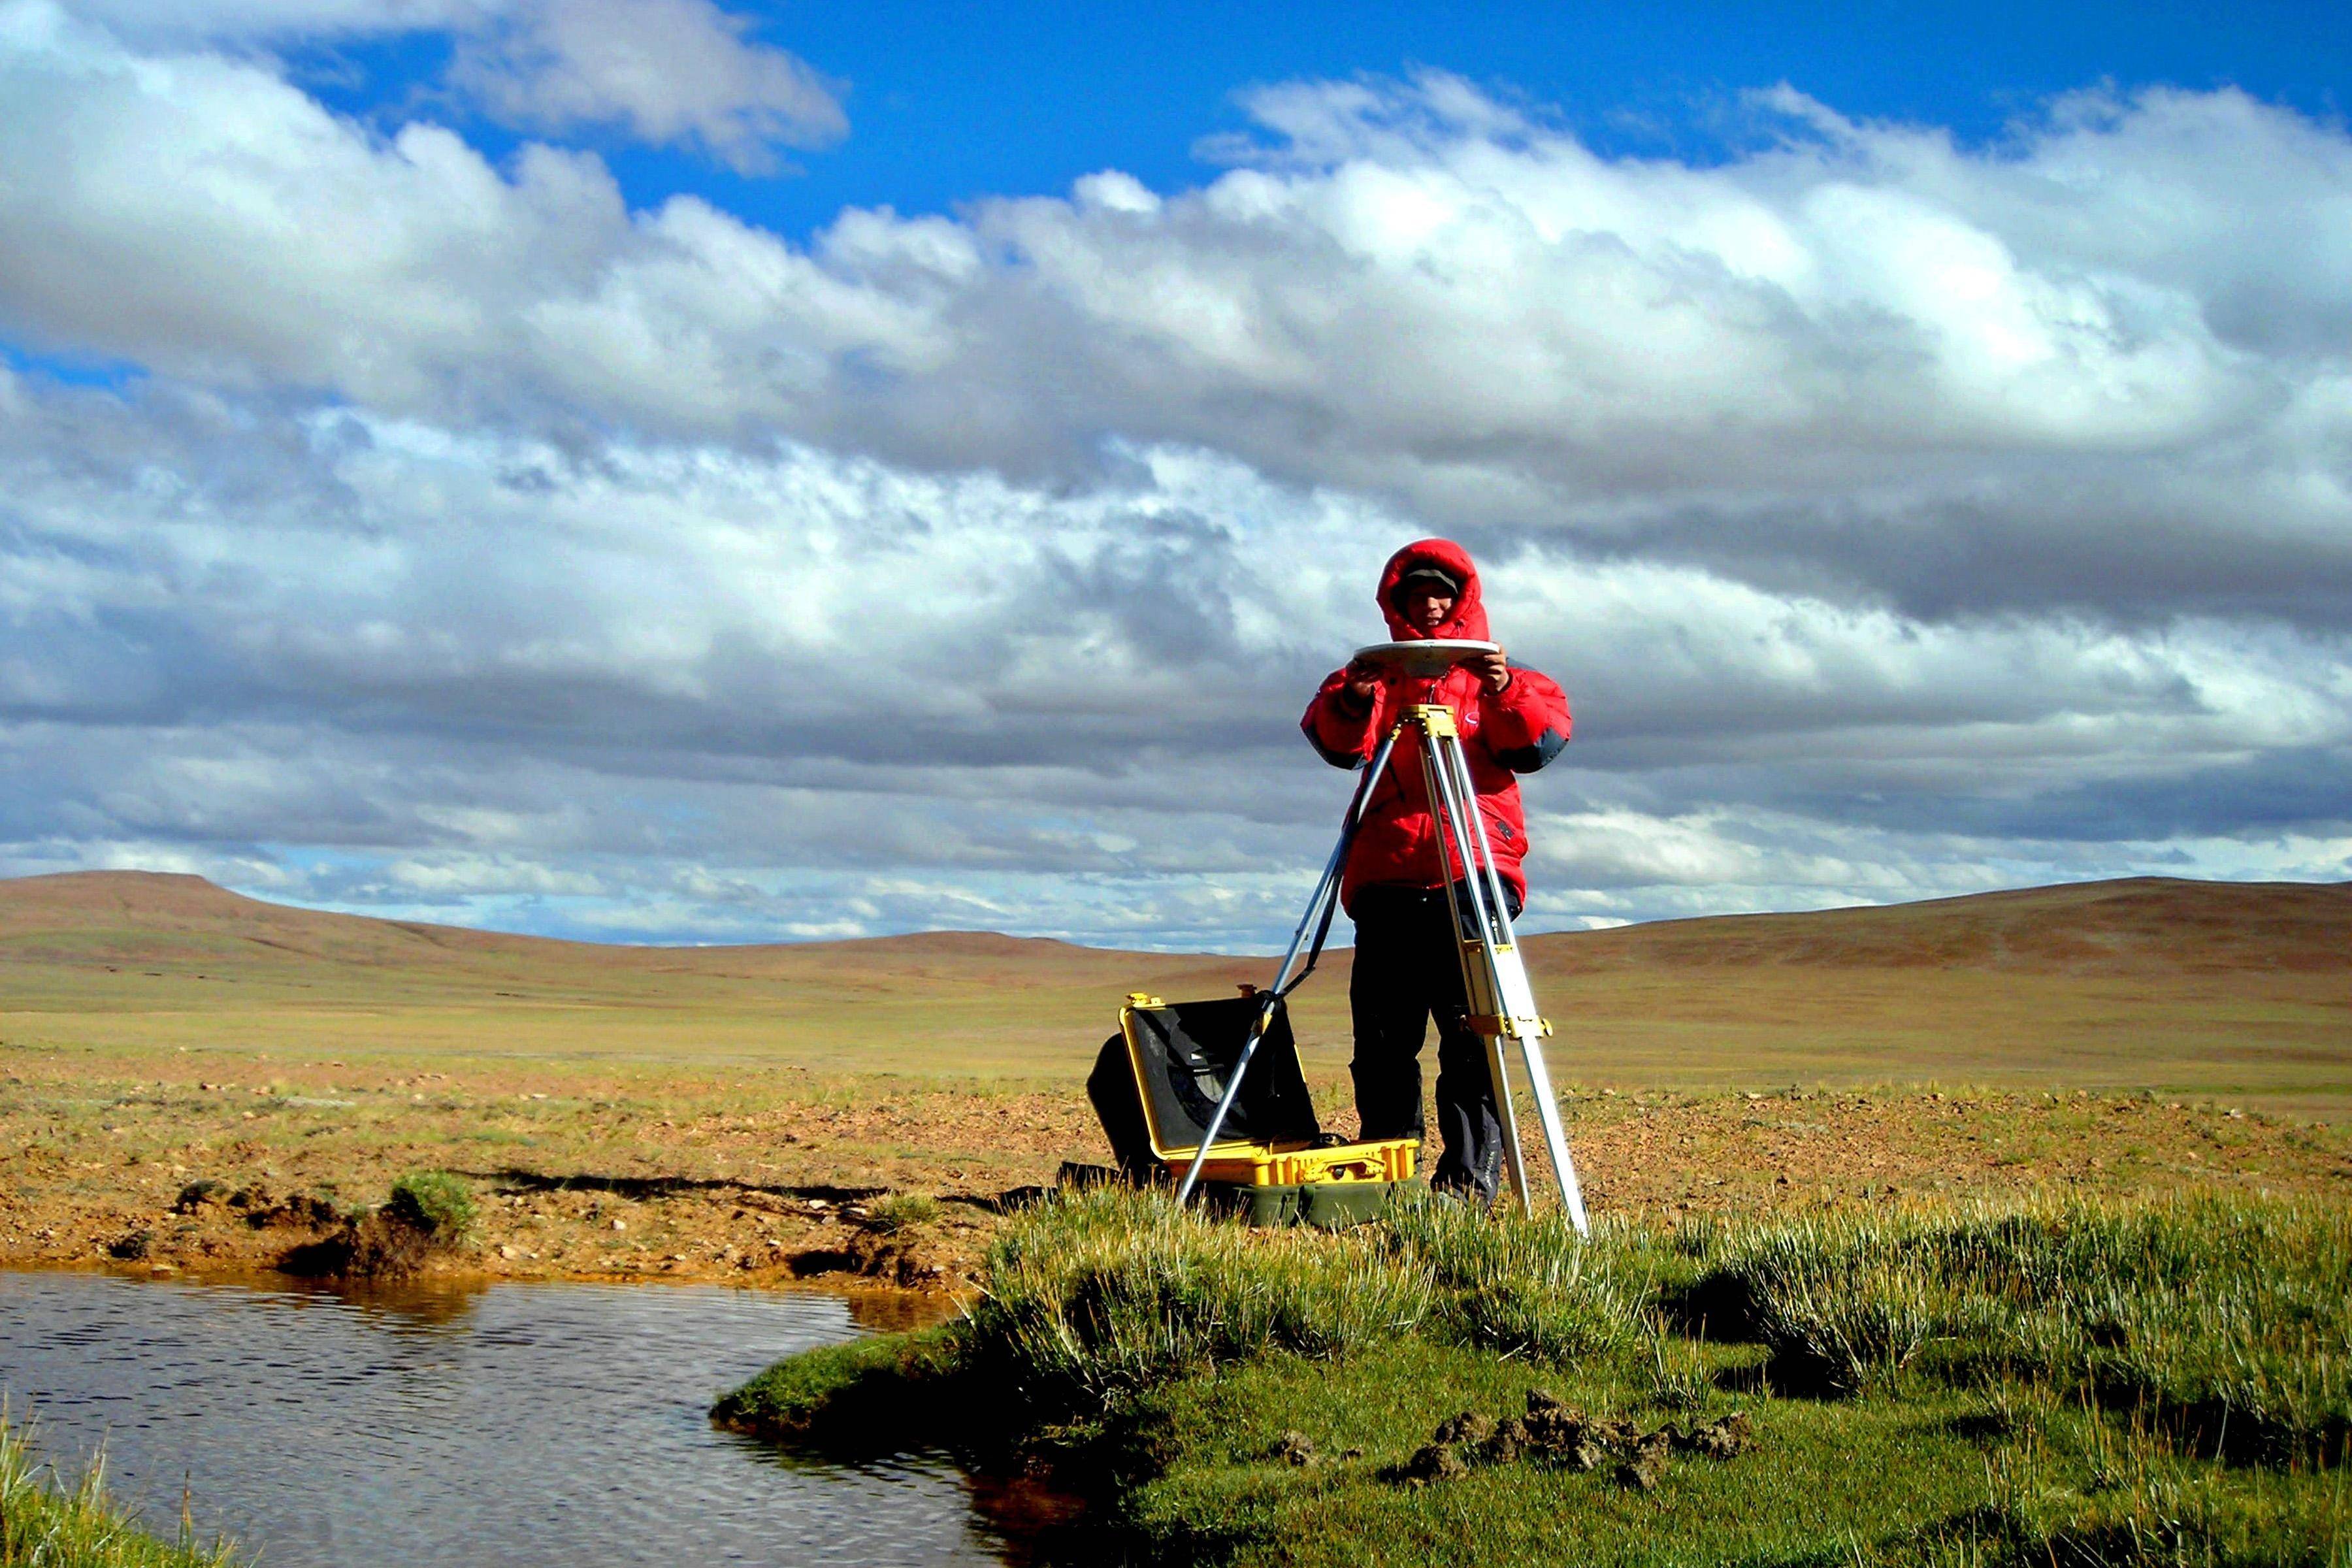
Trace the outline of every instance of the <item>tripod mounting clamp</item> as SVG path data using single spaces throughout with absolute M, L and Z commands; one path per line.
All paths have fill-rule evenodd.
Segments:
M 1510 1038 L 1548 1038 L 1554 1033 L 1550 1020 L 1544 1017 L 1526 1020 L 1508 1015 L 1469 1015 L 1464 1022 L 1475 1033 L 1491 1037 L 1499 1035 Z

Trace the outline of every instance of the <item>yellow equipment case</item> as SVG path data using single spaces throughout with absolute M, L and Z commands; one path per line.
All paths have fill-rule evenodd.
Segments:
M 1088 1093 L 1126 1177 L 1139 1184 L 1173 1184 L 1189 1166 L 1261 1012 L 1269 1018 L 1242 1089 L 1202 1167 L 1201 1187 L 1213 1205 L 1258 1224 L 1307 1223 L 1331 1226 L 1374 1217 L 1405 1187 L 1421 1185 L 1414 1173 L 1419 1141 L 1408 1138 L 1349 1143 L 1320 1131 L 1282 999 L 1247 990 L 1234 997 L 1171 1004 L 1143 994 L 1131 994 L 1120 1013 L 1120 1031 L 1106 1041 L 1087 1081 Z

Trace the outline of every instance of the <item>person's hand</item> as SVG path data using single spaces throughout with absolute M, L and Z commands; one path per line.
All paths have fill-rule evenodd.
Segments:
M 1345 690 L 1352 703 L 1368 706 L 1378 689 L 1382 676 L 1379 665 L 1364 659 L 1353 659 L 1345 669 Z
M 1465 666 L 1473 671 L 1492 693 L 1500 693 L 1507 687 L 1512 678 L 1505 652 L 1498 647 L 1492 651 L 1481 654 L 1465 662 Z

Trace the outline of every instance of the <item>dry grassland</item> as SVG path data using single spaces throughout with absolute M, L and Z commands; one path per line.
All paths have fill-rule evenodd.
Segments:
M 265 1264 L 304 1236 L 297 1195 L 373 1204 L 401 1172 L 442 1167 L 469 1177 L 485 1206 L 471 1266 L 490 1273 L 765 1279 L 826 1270 L 951 1284 L 977 1260 L 999 1195 L 1104 1152 L 1079 1085 L 1125 992 L 1203 996 L 1266 974 L 1265 959 L 1131 954 L 974 933 L 787 947 L 680 950 L 603 947 L 282 910 L 189 879 L 110 872 L 0 883 L 0 1262 L 129 1260 L 148 1268 L 223 1269 Z M 1653 1214 L 1936 1201 L 1939 1194 L 2042 1188 L 2127 1194 L 2182 1185 L 2352 1194 L 2352 888 L 2142 881 L 2044 889 L 1889 909 L 1690 921 L 1529 941 L 1538 992 L 1560 1030 L 1553 1053 L 1594 1203 Z M 1345 1130 L 1345 953 L 1299 994 L 1298 1030 L 1326 1121 Z M 936 1203 L 874 1208 L 889 1193 Z M 221 1185 L 174 1208 L 191 1182 Z

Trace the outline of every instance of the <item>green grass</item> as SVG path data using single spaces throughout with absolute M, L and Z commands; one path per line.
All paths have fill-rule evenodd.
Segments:
M 436 1242 L 453 1245 L 469 1235 L 477 1220 L 477 1209 L 470 1188 L 463 1179 L 444 1171 L 425 1171 L 404 1174 L 393 1182 L 386 1208 L 391 1215 Z
M 712 1418 L 731 1429 L 771 1436 L 789 1435 L 837 1452 L 950 1446 L 955 1434 L 939 1422 L 945 1415 L 933 1397 L 941 1388 L 960 1386 L 968 1374 L 958 1363 L 959 1341 L 950 1328 L 938 1327 L 820 1347 L 774 1364 L 717 1403 Z
M 0 1568 L 226 1568 L 241 1560 L 226 1542 L 200 1546 L 184 1516 L 175 1540 L 167 1541 L 152 1534 L 107 1494 L 101 1457 L 69 1486 L 33 1456 L 26 1434 L 0 1413 Z
M 1618 1255 L 1580 1247 L 1556 1218 L 1489 1226 L 1444 1200 L 1405 1207 L 1391 1221 L 1332 1236 L 1305 1228 L 1255 1232 L 1234 1225 L 1203 1224 L 1150 1195 L 1112 1191 L 1054 1205 L 1005 1234 L 991 1258 L 986 1289 L 967 1318 L 963 1353 L 974 1364 L 1003 1367 L 1024 1388 L 1078 1403 L 1279 1352 L 1324 1360 L 1403 1336 L 1559 1361 L 1618 1353 L 1633 1341 L 1636 1296 L 1613 1267 Z
M 1010 1429 L 995 1462 L 1053 1461 L 1098 1500 L 1068 1556 L 1245 1563 L 2298 1563 L 2352 1568 L 2352 1496 L 2345 1433 L 2352 1216 L 2339 1205 L 2211 1198 L 2137 1205 L 2053 1203 L 1688 1226 L 1672 1235 L 1609 1224 L 1580 1244 L 1556 1219 L 1488 1215 L 1434 1201 L 1348 1233 L 1256 1232 L 1182 1215 L 1150 1195 L 1103 1192 L 1054 1201 L 1007 1229 L 992 1258 L 985 1290 L 958 1323 L 788 1360 L 728 1398 L 722 1420 L 805 1442 L 935 1443 Z M 1515 1415 L 1538 1387 L 1589 1413 L 1654 1427 L 1740 1410 L 1754 1426 L 1755 1446 L 1734 1458 L 1676 1458 L 1653 1491 L 1621 1484 L 1612 1469 L 1483 1461 L 1426 1486 L 1402 1485 L 1394 1472 L 1452 1415 Z M 1318 1458 L 1304 1466 L 1276 1457 L 1295 1432 Z
M 1679 1303 L 1685 1316 L 1711 1308 L 1772 1351 L 1772 1369 L 1785 1385 L 1850 1394 L 1912 1369 L 1948 1384 L 1968 1386 L 2015 1380 L 2140 1414 L 2200 1452 L 2264 1463 L 2341 1464 L 2352 1441 L 2352 1208 L 2198 1197 L 2132 1210 L 2074 1205 L 1957 1217 L 1785 1222 L 1767 1229 L 1702 1226 L 1688 1232 L 1685 1248 L 1711 1265 Z

